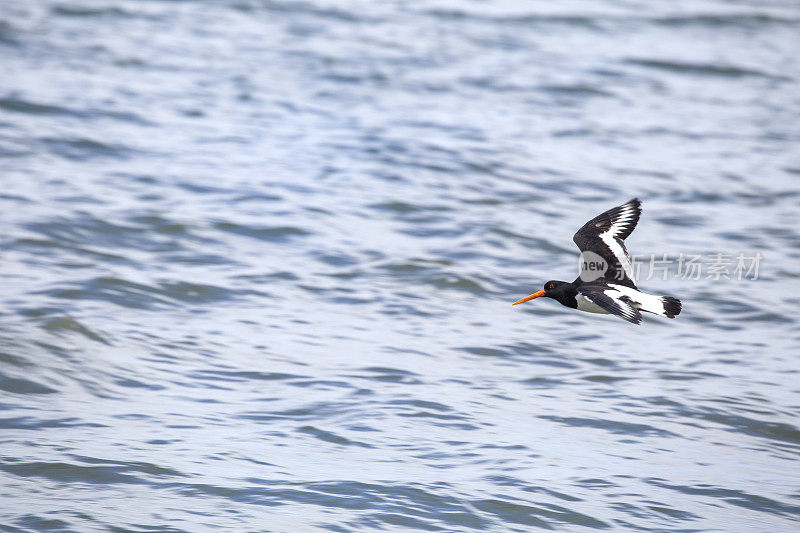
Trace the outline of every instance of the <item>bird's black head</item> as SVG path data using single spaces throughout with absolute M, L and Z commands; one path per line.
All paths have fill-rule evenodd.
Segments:
M 551 280 L 544 284 L 545 296 L 552 297 L 557 294 L 561 293 L 565 285 L 569 284 L 565 281 Z
M 563 281 L 551 280 L 545 283 L 543 289 L 524 298 L 517 301 L 512 305 L 516 305 L 539 297 L 549 297 L 560 301 L 561 296 L 565 288 L 568 283 Z

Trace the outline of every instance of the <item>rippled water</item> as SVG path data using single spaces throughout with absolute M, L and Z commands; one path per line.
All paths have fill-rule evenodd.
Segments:
M 203 531 L 224 528 L 243 531 L 495 530 L 796 531 L 800 520 L 798 321 L 800 262 L 800 7 L 791 1 L 624 2 L 398 1 L 40 1 L 0 3 L 0 299 L 0 529 L 7 531 Z M 763 254 L 758 280 L 656 279 L 639 283 L 647 291 L 681 297 L 685 311 L 674 321 L 650 317 L 638 328 L 611 317 L 575 313 L 550 300 L 510 306 L 549 279 L 574 279 L 577 253 L 570 236 L 587 219 L 636 195 L 644 201 L 643 221 L 627 243 L 634 254 Z

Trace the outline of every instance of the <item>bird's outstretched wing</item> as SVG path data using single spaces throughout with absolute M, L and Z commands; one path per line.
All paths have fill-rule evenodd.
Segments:
M 602 287 L 580 286 L 577 290 L 584 297 L 603 309 L 614 315 L 634 324 L 641 324 L 642 316 L 639 310 L 632 306 L 630 300 L 615 290 L 611 289 L 604 290 Z
M 580 279 L 587 282 L 602 278 L 607 281 L 635 288 L 631 263 L 624 241 L 634 230 L 641 214 L 641 202 L 635 198 L 623 204 L 607 211 L 592 219 L 579 229 L 574 236 L 573 240 L 582 252 L 582 267 Z M 595 254 L 605 262 L 604 268 L 596 268 L 592 265 L 587 269 L 586 259 L 593 260 L 598 259 L 591 254 Z

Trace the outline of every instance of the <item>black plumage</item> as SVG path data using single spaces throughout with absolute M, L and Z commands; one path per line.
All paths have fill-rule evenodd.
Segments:
M 681 312 L 681 301 L 673 297 L 651 295 L 639 291 L 633 278 L 632 266 L 624 241 L 635 229 L 641 214 L 641 202 L 635 198 L 625 203 L 608 210 L 587 222 L 575 233 L 573 240 L 581 251 L 582 260 L 602 264 L 603 268 L 596 271 L 584 268 L 578 278 L 571 283 L 555 280 L 546 282 L 543 289 L 516 302 L 515 305 L 539 297 L 547 297 L 558 301 L 568 307 L 587 312 L 611 314 L 638 325 L 642 319 L 641 311 L 653 313 L 672 319 Z

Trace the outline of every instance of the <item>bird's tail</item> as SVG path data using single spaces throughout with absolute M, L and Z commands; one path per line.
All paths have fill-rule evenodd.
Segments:
M 670 318 L 674 318 L 679 315 L 682 309 L 682 305 L 680 300 L 676 298 L 667 296 L 663 296 L 661 299 L 663 303 L 664 312 L 664 316 Z
M 648 312 L 669 318 L 674 318 L 679 315 L 682 309 L 682 305 L 680 300 L 676 298 L 668 296 L 662 296 L 660 297 L 649 297 L 641 305 L 640 310 Z

